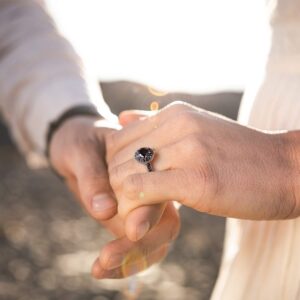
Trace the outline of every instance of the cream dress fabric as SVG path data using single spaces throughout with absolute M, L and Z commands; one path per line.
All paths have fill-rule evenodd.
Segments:
M 65 110 L 75 105 L 92 103 L 89 89 L 79 60 L 69 43 L 60 36 L 44 8 L 42 0 L 0 0 L 0 108 L 10 126 L 21 149 L 25 154 L 35 151 L 42 153 L 45 147 L 45 133 L 50 122 L 55 119 Z M 300 218 L 292 220 L 267 222 L 228 220 L 224 254 L 220 274 L 212 298 L 214 300 L 300 300 Z M 300 0 L 279 0 L 266 2 L 269 8 L 273 32 L 271 48 L 263 78 L 246 92 L 240 115 L 240 121 L 262 129 L 300 129 Z M 102 116 L 111 115 L 102 98 L 98 97 Z
M 224 253 L 220 273 L 212 298 L 214 300 L 300 300 L 300 217 L 285 221 L 251 221 L 228 219 L 227 224 Z M 239 118 L 241 123 L 248 124 L 257 128 L 270 130 L 285 129 L 300 129 L 300 0 L 280 0 L 276 1 L 266 1 L 270 12 L 270 22 L 272 30 L 272 41 L 266 65 L 264 67 L 264 73 L 257 84 L 247 90 L 242 104 Z

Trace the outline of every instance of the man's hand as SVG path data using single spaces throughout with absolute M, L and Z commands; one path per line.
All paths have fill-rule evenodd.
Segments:
M 221 216 L 257 220 L 268 220 L 294 218 L 299 216 L 299 201 L 297 196 L 297 178 L 298 154 L 291 146 L 295 147 L 295 138 L 288 133 L 264 132 L 244 126 L 223 117 L 184 103 L 173 103 L 153 116 L 136 122 L 126 127 L 121 131 L 113 133 L 107 142 L 110 156 L 109 165 L 110 181 L 118 200 L 118 212 L 124 219 L 134 213 L 135 209 L 141 206 L 166 203 L 175 200 L 198 211 Z M 145 166 L 138 163 L 131 154 L 141 147 L 149 147 L 155 149 L 156 154 L 152 162 L 155 172 L 145 172 Z
M 105 159 L 105 145 L 106 137 L 111 134 L 113 130 L 105 120 L 98 120 L 94 117 L 75 117 L 68 120 L 54 133 L 50 146 L 50 160 L 55 170 L 64 177 L 69 187 L 89 214 L 103 225 L 116 236 L 116 240 L 109 243 L 103 248 L 99 257 L 94 264 L 92 273 L 95 278 L 119 278 L 131 275 L 163 259 L 167 252 L 169 243 L 176 237 L 179 229 L 179 219 L 177 213 L 172 204 L 166 205 L 160 205 L 138 208 L 126 222 L 128 228 L 135 229 L 139 219 L 145 219 L 145 216 L 155 218 L 157 225 L 141 240 L 137 242 L 138 238 L 128 239 L 125 234 L 125 224 L 117 213 L 117 203 L 110 186 Z M 124 270 L 124 264 L 129 265 Z M 132 255 L 132 253 L 139 253 L 139 255 Z M 133 231 L 132 236 L 137 235 Z
M 117 203 L 114 197 L 109 183 L 106 164 L 104 159 L 105 155 L 105 135 L 112 131 L 112 128 L 101 126 L 101 122 L 106 122 L 102 120 L 97 121 L 96 117 L 75 117 L 65 121 L 59 129 L 55 132 L 51 141 L 49 150 L 50 160 L 54 169 L 65 179 L 66 183 L 74 194 L 79 198 L 81 203 L 90 215 L 97 220 L 105 220 L 110 218 L 117 213 Z

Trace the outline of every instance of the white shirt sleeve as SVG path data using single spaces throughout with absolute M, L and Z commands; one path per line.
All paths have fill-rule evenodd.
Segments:
M 91 85 L 86 78 L 81 61 L 68 41 L 60 35 L 45 8 L 43 1 L 33 0 L 0 0 L 0 107 L 4 117 L 10 128 L 13 136 L 20 149 L 25 155 L 29 155 L 33 152 L 43 154 L 45 149 L 47 131 L 50 123 L 55 120 L 67 110 L 78 105 L 96 105 L 101 115 L 106 118 L 115 119 L 102 97 L 95 81 Z

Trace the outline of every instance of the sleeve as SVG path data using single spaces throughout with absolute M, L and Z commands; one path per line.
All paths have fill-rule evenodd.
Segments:
M 116 117 L 112 114 L 101 96 L 96 80 L 88 80 L 83 68 L 81 61 L 68 41 L 60 35 L 48 13 L 43 2 L 38 0 L 0 0 L 0 108 L 5 120 L 11 129 L 12 135 L 21 151 L 27 156 L 33 153 L 43 155 L 46 145 L 46 137 L 49 124 L 55 120 L 67 110 L 76 106 L 89 105 L 96 106 L 100 114 L 105 118 L 115 121 Z

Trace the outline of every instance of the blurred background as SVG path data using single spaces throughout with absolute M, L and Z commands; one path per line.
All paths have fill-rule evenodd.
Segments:
M 262 27 L 264 12 L 260 1 L 232 0 L 222 1 L 186 0 L 154 0 L 150 1 L 130 0 L 111 1 L 93 0 L 49 0 L 49 9 L 55 18 L 63 34 L 69 38 L 86 63 L 88 71 L 98 78 L 103 95 L 114 113 L 130 108 L 149 109 L 153 103 L 161 107 L 172 101 L 180 99 L 236 119 L 240 100 L 248 80 L 265 51 L 268 41 L 268 27 Z M 224 219 L 196 213 L 188 209 L 181 209 L 182 227 L 180 235 L 165 261 L 138 276 L 135 283 L 130 280 L 111 280 L 97 281 L 90 278 L 89 271 L 91 264 L 104 244 L 112 238 L 96 223 L 85 214 L 60 180 L 48 170 L 30 170 L 16 149 L 5 126 L 1 122 L 0 127 L 0 289 L 0 299 L 41 300 L 55 299 L 72 300 L 82 299 L 89 300 L 121 299 L 174 300 L 190 300 L 209 299 L 217 275 L 221 257 L 225 223 Z
M 255 67 L 264 51 L 267 42 L 268 28 L 265 23 L 264 1 L 258 0 L 208 0 L 153 0 L 149 1 L 133 0 L 62 0 L 48 0 L 49 8 L 59 25 L 61 30 L 71 41 L 85 61 L 89 70 L 102 80 L 110 80 L 123 79 L 144 83 L 166 91 L 178 91 L 201 92 L 232 89 L 237 90 L 243 89 L 251 72 Z

